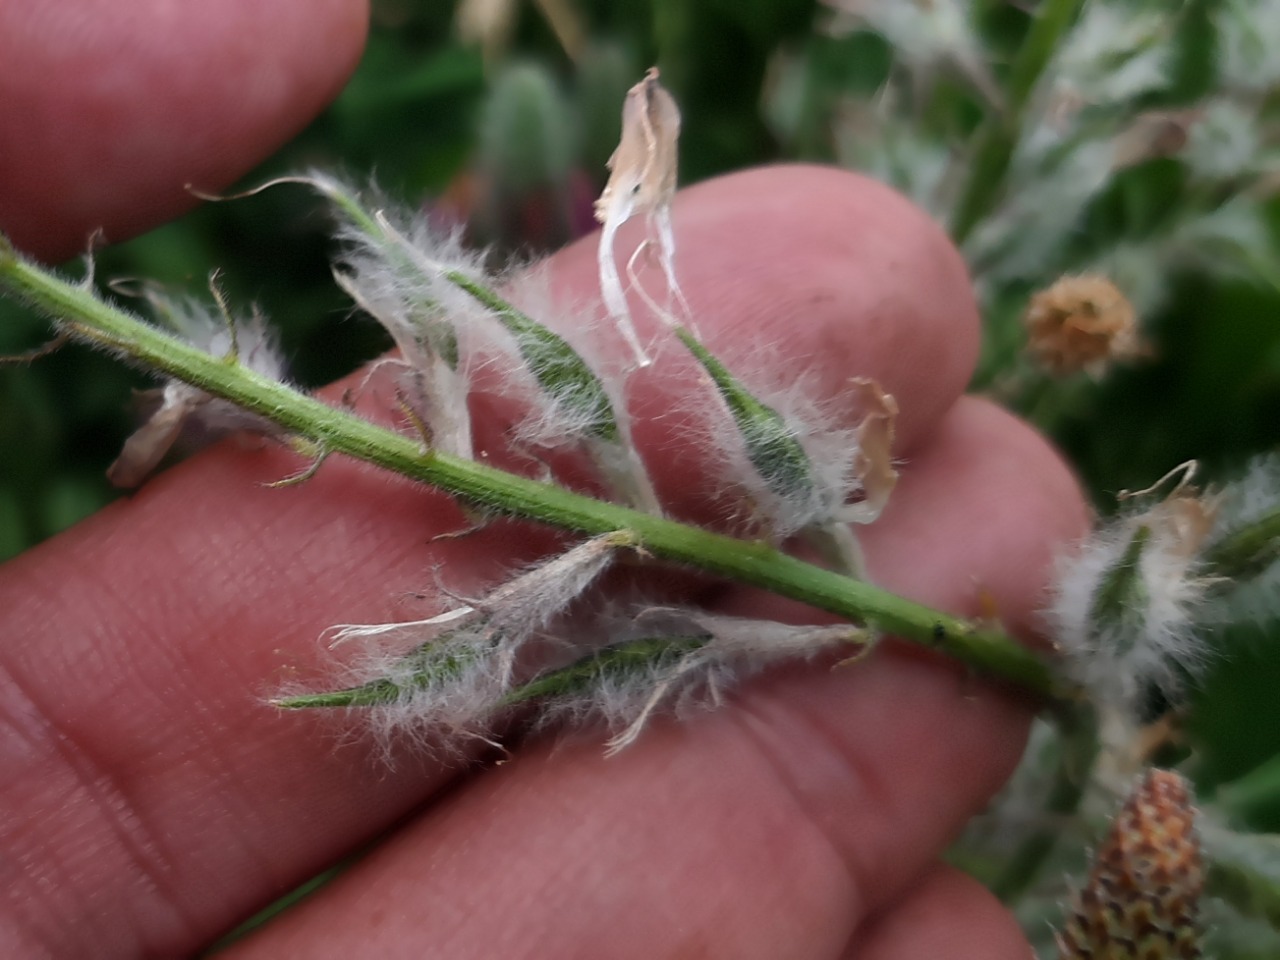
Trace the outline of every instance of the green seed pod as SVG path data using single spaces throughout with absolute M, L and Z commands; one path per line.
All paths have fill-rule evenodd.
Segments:
M 789 504 L 810 504 L 815 496 L 815 485 L 810 460 L 790 427 L 777 411 L 755 398 L 720 361 L 685 328 L 677 328 L 676 333 L 711 378 L 726 405 L 743 440 L 748 458 L 770 491 Z
M 458 272 L 448 272 L 446 278 L 488 308 L 513 337 L 522 358 L 543 391 L 582 420 L 582 434 L 612 442 L 619 438 L 620 433 L 615 411 L 601 380 L 565 339 L 527 315 L 489 289 Z

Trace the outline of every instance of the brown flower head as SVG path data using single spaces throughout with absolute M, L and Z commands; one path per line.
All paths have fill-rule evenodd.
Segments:
M 1193 960 L 1202 956 L 1198 904 L 1204 885 L 1204 873 L 1189 787 L 1185 779 L 1172 771 L 1149 770 L 1130 793 L 1096 855 L 1086 886 L 1076 894 L 1057 942 L 1061 960 Z
M 1029 338 L 1028 349 L 1039 364 L 1055 375 L 1065 375 L 1083 370 L 1095 375 L 1100 374 L 1110 362 L 1143 356 L 1146 351 L 1139 337 L 1134 309 L 1123 293 L 1108 279 L 1099 275 L 1066 276 L 1032 297 L 1024 318 Z

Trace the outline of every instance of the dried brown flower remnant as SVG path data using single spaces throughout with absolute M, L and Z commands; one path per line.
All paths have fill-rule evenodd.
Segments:
M 160 390 L 145 392 L 143 400 L 158 401 L 152 414 L 127 440 L 120 454 L 107 470 L 107 477 L 114 486 L 127 489 L 139 486 L 152 472 L 173 446 L 190 414 L 210 398 L 197 389 L 175 382 Z
M 655 210 L 669 203 L 676 188 L 678 157 L 677 146 L 681 121 L 680 112 L 672 96 L 660 83 L 658 68 L 651 67 L 640 82 L 629 89 L 624 102 L 620 143 L 607 163 L 611 173 L 607 184 L 595 205 L 595 218 L 602 223 L 608 223 L 619 209 L 625 209 L 623 220 L 637 213 Z
M 242 431 L 271 437 L 280 433 L 267 420 L 188 384 L 173 379 L 157 390 L 145 391 L 140 396 L 148 418 L 126 442 L 119 456 L 106 473 L 116 487 L 129 488 L 140 485 L 182 436 L 213 439 Z M 191 345 L 226 362 L 236 362 L 269 379 L 284 382 L 284 364 L 263 316 L 255 311 L 251 317 L 236 322 L 231 316 L 216 284 L 216 274 L 209 279 L 217 312 L 193 300 L 169 298 L 158 290 L 143 290 L 158 318 L 185 338 Z
M 1154 530 L 1156 536 L 1163 538 L 1170 544 L 1171 552 L 1189 560 L 1197 555 L 1214 528 L 1218 510 L 1218 501 L 1215 497 L 1202 495 L 1192 488 L 1184 492 L 1173 495 L 1148 514 L 1145 520 Z
M 1055 375 L 1071 374 L 1082 370 L 1099 375 L 1110 362 L 1138 357 L 1146 352 L 1138 335 L 1136 315 L 1129 299 L 1108 279 L 1099 275 L 1066 276 L 1032 297 L 1024 318 L 1029 338 L 1028 349 L 1039 364 Z
M 618 229 L 635 214 L 645 214 L 657 236 L 658 258 L 666 279 L 669 298 L 683 302 L 674 267 L 675 245 L 670 209 L 677 178 L 680 112 L 669 92 L 661 85 L 657 68 L 650 68 L 643 79 L 628 91 L 622 111 L 622 131 L 619 145 L 609 160 L 610 178 L 595 206 L 595 217 L 604 225 L 598 247 L 598 263 L 601 292 L 605 306 L 642 366 L 650 362 L 635 332 L 613 252 Z M 628 265 L 629 276 L 635 258 Z
M 1057 936 L 1060 960 L 1193 960 L 1200 957 L 1199 901 L 1204 885 L 1204 873 L 1189 787 L 1181 776 L 1170 771 L 1149 770 L 1128 796 L 1095 858 L 1088 882 L 1072 902 L 1065 927 Z
M 1149 528 L 1155 540 L 1172 556 L 1189 564 L 1196 557 L 1214 529 L 1220 506 L 1220 495 L 1201 490 L 1191 483 L 1199 467 L 1198 461 L 1190 460 L 1176 467 L 1147 489 L 1136 491 L 1120 491 L 1116 500 L 1125 501 L 1147 496 L 1154 493 L 1168 481 L 1176 477 L 1177 482 L 1163 499 L 1149 510 L 1137 517 L 1138 522 Z
M 863 493 L 861 501 L 847 506 L 841 513 L 841 519 L 862 523 L 874 522 L 880 516 L 897 482 L 898 474 L 892 463 L 892 447 L 898 407 L 893 396 L 885 392 L 875 380 L 859 377 L 850 379 L 849 386 L 858 396 L 860 408 L 864 411 L 863 419 L 857 429 L 858 452 L 853 466 Z

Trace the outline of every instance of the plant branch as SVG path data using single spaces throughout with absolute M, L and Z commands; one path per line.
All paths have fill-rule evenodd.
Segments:
M 316 444 L 320 450 L 343 453 L 446 491 L 482 511 L 518 517 L 590 536 L 623 530 L 633 533 L 640 548 L 656 558 L 693 567 L 761 588 L 943 652 L 988 675 L 1005 680 L 1043 699 L 1076 699 L 1076 688 L 1055 676 L 1048 663 L 1001 630 L 973 623 L 796 559 L 764 543 L 744 541 L 602 501 L 438 451 L 422 449 L 417 441 L 325 404 L 228 359 L 213 357 L 97 298 L 92 292 L 26 261 L 0 235 L 0 289 L 49 315 L 59 330 L 233 402 Z

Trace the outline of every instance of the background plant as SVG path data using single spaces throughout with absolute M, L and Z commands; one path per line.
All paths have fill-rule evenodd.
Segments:
M 988 320 L 987 356 L 976 386 L 993 389 L 1051 433 L 1079 468 L 1102 511 L 1114 510 L 1116 490 L 1144 487 L 1176 464 L 1195 457 L 1209 480 L 1236 477 L 1250 457 L 1274 447 L 1280 400 L 1280 332 L 1275 325 L 1275 205 L 1267 168 L 1276 55 L 1268 34 L 1275 4 L 1221 2 L 1064 4 L 1064 24 L 1082 16 L 1080 34 L 1062 32 L 1047 41 L 1093 88 L 1083 91 L 1090 105 L 1055 143 L 1035 139 L 1047 110 L 1035 89 L 1010 90 L 1032 37 L 1027 11 L 1005 3 L 932 4 L 952 20 L 895 22 L 884 3 L 847 3 L 843 11 L 802 2 L 672 3 L 512 5 L 510 21 L 475 25 L 472 40 L 457 37 L 451 11 L 382 3 L 366 63 L 339 102 L 253 180 L 316 163 L 377 172 L 388 189 L 471 219 L 477 237 L 506 250 L 551 248 L 589 225 L 590 206 L 617 135 L 617 104 L 644 64 L 656 60 L 684 109 L 683 181 L 777 157 L 832 160 L 865 169 L 906 189 L 957 230 L 975 267 Z M 327 282 L 327 226 L 305 199 L 279 191 L 249 204 L 210 205 L 179 224 L 104 254 L 102 275 L 151 277 L 182 285 L 220 263 L 232 301 L 262 300 L 278 320 L 294 374 L 307 384 L 327 381 L 387 345 L 377 330 L 345 321 L 346 304 Z M 69 351 L 1 379 L 0 429 L 22 453 L 2 457 L 0 550 L 13 553 L 97 507 L 110 494 L 100 477 L 128 429 L 127 389 L 141 382 L 82 352 Z M 1215 659 L 1186 718 L 1198 791 L 1249 830 L 1280 830 L 1273 758 L 1280 752 L 1273 614 L 1264 615 L 1223 625 L 1213 643 L 1232 655 Z M 1082 377 L 1060 383 L 1021 367 L 1019 316 L 1031 293 L 1064 272 L 1099 268 L 1140 284 L 1129 289 L 1157 355 L 1147 363 L 1113 371 L 1100 384 Z M 1005 144 L 1007 193 L 974 198 L 954 157 L 974 143 Z M 43 339 L 42 324 L 5 317 L 0 350 L 21 350 Z M 1045 243 L 1028 264 L 1013 259 L 1006 242 L 1030 230 Z M 977 844 L 958 853 L 982 873 L 990 851 Z M 1029 201 L 1048 222 L 1030 222 L 1017 205 Z M 1123 165 L 1115 160 L 1120 135 L 1132 137 Z M 1000 117 L 1020 107 L 1026 112 L 1016 128 Z

